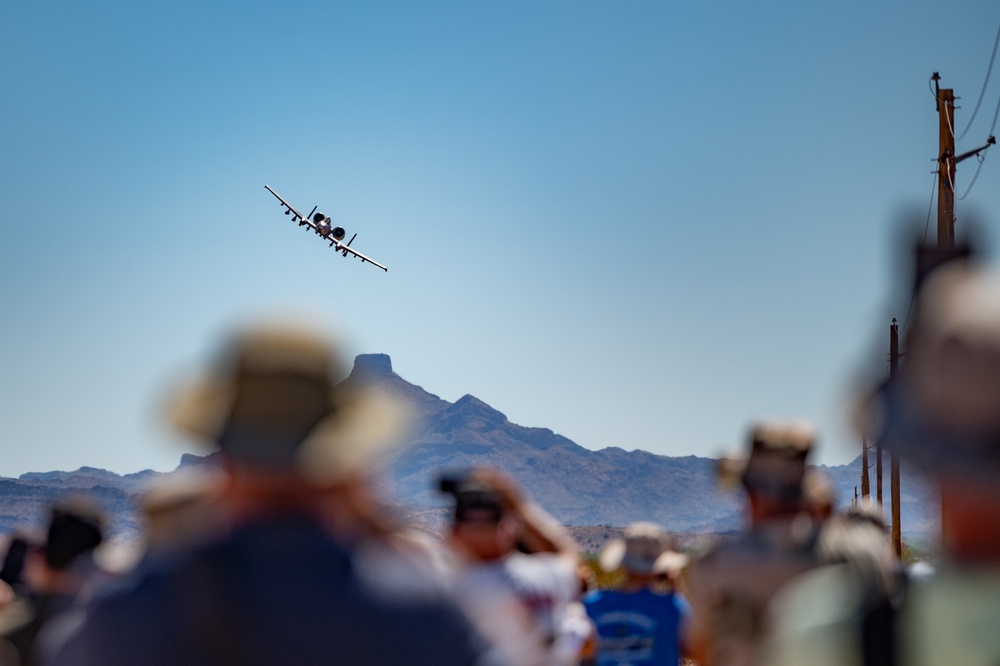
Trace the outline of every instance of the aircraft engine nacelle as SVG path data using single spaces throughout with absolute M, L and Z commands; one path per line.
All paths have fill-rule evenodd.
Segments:
M 344 228 L 338 226 L 331 229 L 330 234 L 335 240 L 340 241 L 346 236 L 346 232 Z
M 317 232 L 320 235 L 325 238 L 329 237 L 331 232 L 331 219 L 318 211 L 312 218 Z

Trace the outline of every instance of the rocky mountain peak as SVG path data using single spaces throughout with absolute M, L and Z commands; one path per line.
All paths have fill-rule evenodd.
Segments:
M 453 427 L 466 427 L 473 430 L 482 431 L 492 430 L 500 427 L 507 423 L 507 419 L 505 415 L 474 396 L 466 394 L 442 412 L 441 416 Z
M 472 413 L 477 413 L 482 415 L 500 419 L 505 422 L 508 418 L 502 413 L 478 398 L 470 394 L 466 394 L 454 403 L 451 409 L 455 412 Z
M 383 378 L 393 375 L 393 371 L 390 356 L 386 354 L 362 354 L 355 357 L 354 367 L 351 374 L 360 376 L 370 379 Z

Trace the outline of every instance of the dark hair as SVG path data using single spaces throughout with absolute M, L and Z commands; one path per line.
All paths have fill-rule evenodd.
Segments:
M 487 485 L 463 475 L 459 476 L 442 476 L 438 483 L 440 492 L 451 495 L 455 498 L 454 517 L 454 522 L 462 522 L 468 519 L 469 514 L 474 512 L 480 515 L 482 519 L 492 522 L 499 522 L 503 516 L 504 512 L 501 495 L 497 490 Z
M 12 586 L 21 583 L 23 569 L 29 544 L 26 538 L 22 536 L 16 536 L 11 539 L 0 570 L 0 580 Z
M 482 519 L 492 522 L 499 522 L 504 513 L 499 493 L 493 489 L 467 489 L 459 491 L 456 495 L 456 501 L 454 517 L 456 522 L 468 521 L 469 513 L 486 514 Z
M 99 509 L 89 501 L 76 498 L 58 503 L 52 507 L 44 552 L 47 565 L 54 570 L 63 570 L 77 557 L 96 548 L 103 541 L 103 516 Z

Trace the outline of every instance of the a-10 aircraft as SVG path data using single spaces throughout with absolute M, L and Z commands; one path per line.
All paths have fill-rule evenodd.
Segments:
M 356 232 L 346 244 L 342 242 L 346 235 L 345 229 L 339 226 L 332 226 L 331 218 L 316 210 L 315 205 L 309 216 L 304 216 L 296 210 L 271 188 L 265 184 L 266 189 L 277 199 L 285 209 L 285 215 L 291 215 L 293 220 L 300 226 L 309 228 L 324 239 L 330 242 L 330 246 L 345 257 L 349 254 L 361 259 L 362 263 L 368 262 L 387 272 L 387 267 L 358 252 L 349 246 L 357 236 Z

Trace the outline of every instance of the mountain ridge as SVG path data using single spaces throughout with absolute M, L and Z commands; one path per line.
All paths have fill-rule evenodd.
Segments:
M 566 525 L 625 525 L 642 519 L 660 523 L 673 532 L 724 532 L 738 529 L 744 520 L 740 495 L 718 491 L 715 478 L 716 460 L 693 455 L 674 457 L 613 445 L 594 452 L 547 428 L 524 426 L 510 422 L 504 413 L 469 393 L 452 403 L 397 375 L 387 354 L 359 355 L 346 382 L 366 382 L 405 401 L 420 420 L 407 442 L 381 465 L 380 478 L 385 490 L 403 514 L 441 516 L 448 500 L 436 491 L 438 477 L 444 472 L 457 472 L 485 464 L 506 471 L 541 505 Z M 89 466 L 73 471 L 30 472 L 15 479 L 0 478 L 0 531 L 42 524 L 46 504 L 67 491 L 93 491 L 109 504 L 112 530 L 125 535 L 138 529 L 134 500 L 145 486 L 166 474 L 149 470 L 121 475 Z M 926 485 L 904 475 L 902 507 L 904 534 L 926 535 L 934 531 L 933 502 Z M 860 457 L 847 465 L 818 467 L 830 478 L 841 506 L 848 504 L 860 477 Z M 207 457 L 182 454 L 178 469 L 202 463 Z

